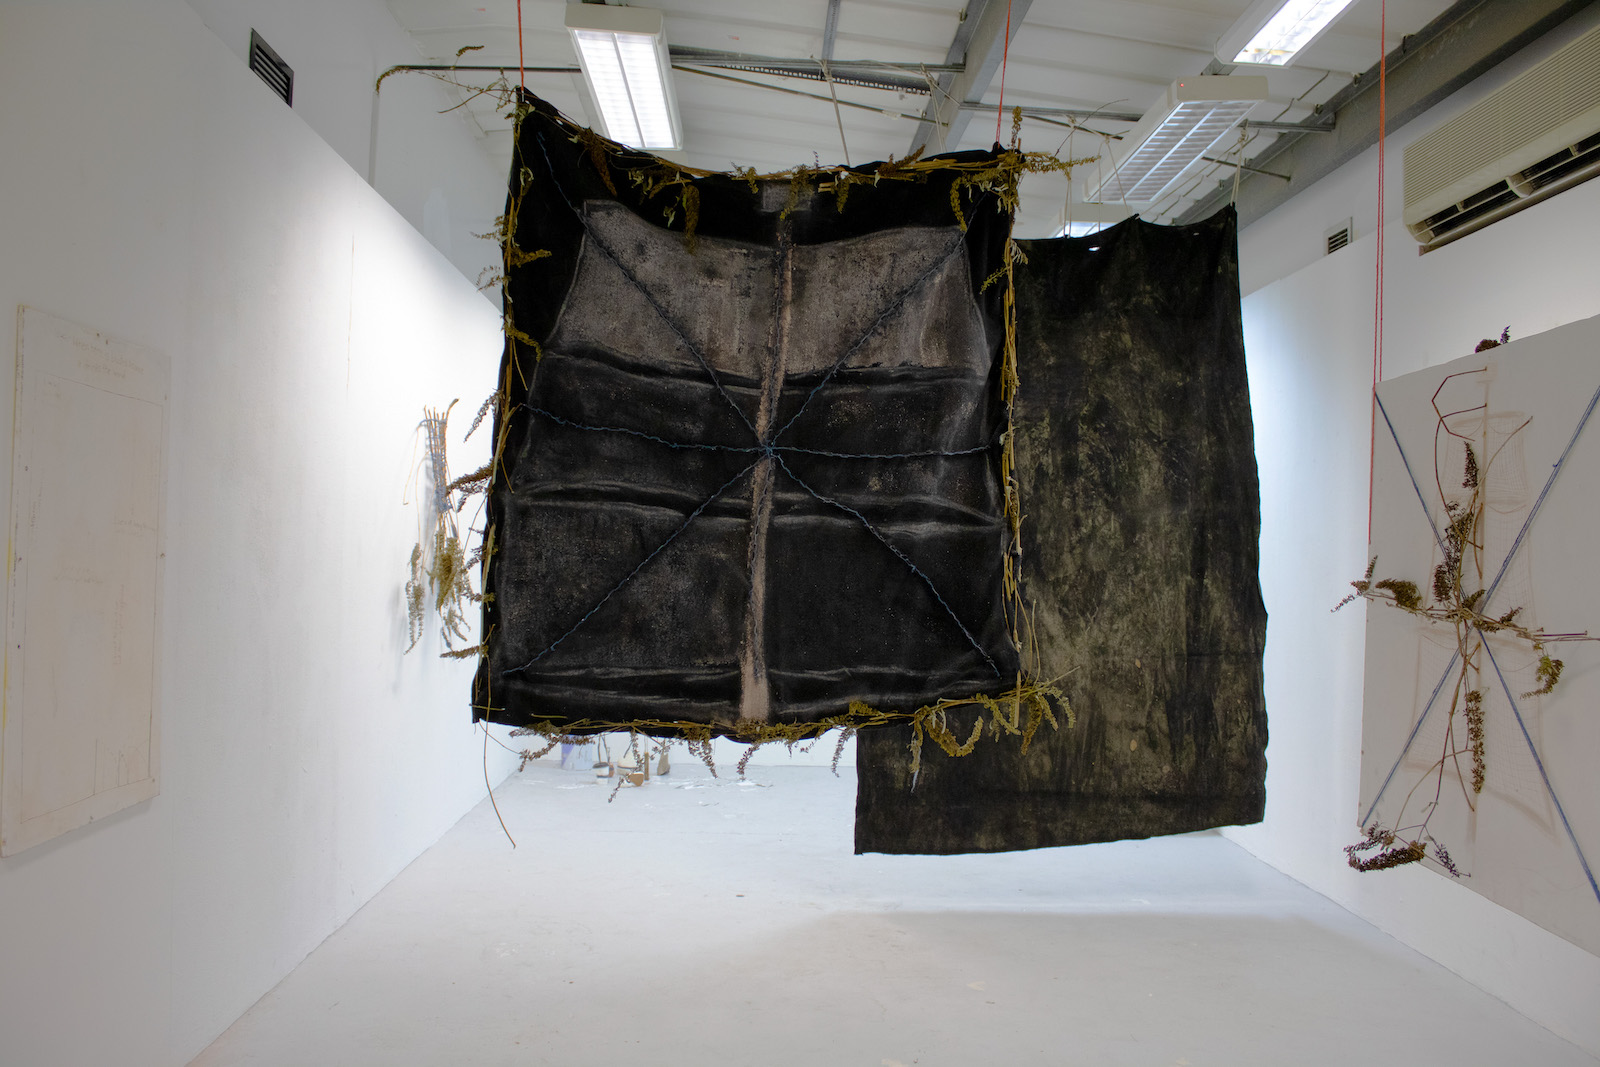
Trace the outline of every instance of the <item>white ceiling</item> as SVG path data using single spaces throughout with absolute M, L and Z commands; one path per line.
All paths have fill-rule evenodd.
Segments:
M 1031 0 L 1015 28 L 1005 68 L 1005 105 L 1085 109 L 1135 116 L 1149 108 L 1173 80 L 1206 71 L 1216 43 L 1251 0 Z M 929 95 L 840 84 L 838 122 L 824 82 L 723 69 L 677 69 L 674 80 L 685 131 L 685 149 L 672 157 L 697 168 L 775 171 L 802 164 L 842 162 L 840 125 L 853 164 L 908 154 Z M 669 45 L 794 59 L 821 57 L 829 0 L 647 0 L 665 12 Z M 1250 112 L 1253 121 L 1299 122 L 1378 60 L 1382 0 L 1359 0 L 1290 68 L 1269 70 L 1269 99 Z M 833 59 L 942 65 L 959 27 L 967 0 L 841 0 Z M 390 8 L 430 62 L 452 63 L 458 48 L 480 45 L 458 62 L 487 65 L 517 66 L 517 0 L 387 0 Z M 1132 124 L 1127 120 L 1081 119 L 1075 131 L 1060 117 L 1028 116 L 1021 129 L 1022 147 L 1077 158 L 1096 155 L 1106 134 L 1120 133 Z M 527 66 L 573 67 L 576 61 L 565 26 L 563 0 L 522 0 L 524 61 Z M 1028 238 L 1057 231 L 1070 211 L 1064 178 L 1037 176 L 1025 180 L 1016 233 Z M 578 74 L 529 71 L 526 86 L 577 120 L 591 125 Z M 462 109 L 493 157 L 509 167 L 511 127 L 492 97 L 480 96 Z M 1387 0 L 1387 52 L 1450 6 L 1450 0 Z M 1166 221 L 1234 175 L 1234 167 L 1216 162 L 1193 177 L 1184 190 L 1141 214 Z M 984 148 L 995 140 L 995 111 L 974 113 L 956 148 Z M 1253 129 L 1243 152 L 1247 164 L 1281 134 Z M 493 72 L 462 72 L 460 82 L 482 86 L 497 77 Z M 979 99 L 992 107 L 1001 96 L 998 72 Z M 1009 140 L 1010 118 L 1003 121 L 1001 140 Z

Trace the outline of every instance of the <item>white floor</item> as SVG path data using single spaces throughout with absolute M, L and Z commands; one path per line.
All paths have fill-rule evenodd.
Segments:
M 805 767 L 752 767 L 746 783 L 677 762 L 671 775 L 615 796 L 586 774 L 539 762 L 495 793 L 519 848 L 511 849 L 486 801 L 394 881 L 194 1062 L 201 1067 L 510 1064 L 992 1065 L 997 1064 L 1148 1065 L 1590 1065 L 1600 1062 L 1213 834 L 1002 855 L 942 858 L 851 855 L 854 772 Z

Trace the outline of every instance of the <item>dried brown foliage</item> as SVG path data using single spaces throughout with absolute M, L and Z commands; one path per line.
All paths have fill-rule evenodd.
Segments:
M 1396 831 L 1373 824 L 1364 840 L 1346 849 L 1351 867 L 1364 871 L 1385 869 L 1431 858 L 1453 876 L 1461 876 L 1448 850 L 1428 833 L 1428 826 L 1440 804 L 1447 779 L 1453 779 L 1470 811 L 1487 784 L 1486 693 L 1481 676 L 1488 656 L 1486 638 L 1492 634 L 1519 641 L 1540 655 L 1535 673 L 1540 686 L 1520 695 L 1525 698 L 1549 694 L 1559 681 L 1564 663 L 1545 651 L 1548 642 L 1589 639 L 1586 632 L 1554 634 L 1518 622 L 1524 608 L 1519 605 L 1495 615 L 1486 614 L 1489 592 L 1482 584 L 1487 566 L 1481 534 L 1486 505 L 1485 490 L 1495 461 L 1507 442 L 1529 424 L 1525 421 L 1490 451 L 1485 418 L 1482 438 L 1467 437 L 1449 424 L 1452 417 L 1487 411 L 1487 404 L 1447 413 L 1440 410 L 1438 399 L 1449 379 L 1483 372 L 1473 371 L 1446 376 L 1434 394 L 1435 430 L 1435 481 L 1446 522 L 1439 536 L 1440 561 L 1433 570 L 1428 601 L 1413 580 L 1391 577 L 1373 581 L 1378 559 L 1372 558 L 1362 579 L 1350 583 L 1356 591 L 1339 602 L 1334 611 L 1359 598 L 1385 604 L 1432 624 L 1448 626 L 1453 629 L 1458 667 L 1440 754 L 1407 795 L 1395 819 Z M 1464 452 L 1459 481 L 1467 496 L 1444 491 L 1445 482 L 1455 480 L 1439 468 L 1439 442 L 1447 437 L 1460 440 Z M 1402 827 L 1410 802 L 1422 786 L 1430 786 L 1420 821 Z M 1478 351 L 1509 341 L 1508 330 L 1498 342 L 1485 340 Z M 1411 841 L 1400 841 L 1400 833 L 1413 834 Z M 1467 756 L 1469 771 L 1462 770 L 1462 757 Z

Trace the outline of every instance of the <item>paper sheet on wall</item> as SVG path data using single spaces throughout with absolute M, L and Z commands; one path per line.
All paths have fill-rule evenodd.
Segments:
M 1360 814 L 1364 826 L 1378 824 L 1409 840 L 1422 831 L 1445 848 L 1464 885 L 1592 952 L 1600 952 L 1600 894 L 1591 878 L 1600 856 L 1600 714 L 1600 643 L 1548 640 L 1544 651 L 1566 665 L 1551 693 L 1537 696 L 1539 652 L 1513 634 L 1468 632 L 1463 646 L 1455 628 L 1378 603 L 1367 604 Z M 1487 590 L 1474 609 L 1493 619 L 1514 613 L 1518 625 L 1553 634 L 1600 631 L 1600 574 L 1594 563 L 1595 532 L 1600 515 L 1600 418 L 1590 417 L 1600 390 L 1600 325 L 1598 317 L 1381 383 L 1373 509 L 1374 580 L 1411 580 L 1431 604 L 1431 577 L 1443 557 L 1450 506 L 1463 507 L 1473 492 L 1466 483 L 1482 479 L 1482 506 L 1462 575 L 1462 588 Z M 1466 693 L 1482 692 L 1484 788 L 1474 793 Z M 1462 676 L 1463 651 L 1471 662 Z M 1468 474 L 1467 447 L 1475 454 Z
M 0 853 L 9 855 L 157 794 L 159 754 L 157 740 L 167 358 L 32 309 L 19 310 L 5 677 L 3 762 L 0 766 Z

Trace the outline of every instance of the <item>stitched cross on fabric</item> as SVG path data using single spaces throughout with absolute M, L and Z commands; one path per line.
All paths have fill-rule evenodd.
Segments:
M 1001 601 L 1001 571 L 1007 536 L 996 462 L 1003 417 L 994 397 L 996 341 L 979 310 L 965 236 L 956 226 L 902 226 L 829 241 L 796 242 L 785 224 L 769 244 L 702 236 L 695 249 L 611 199 L 569 200 L 561 203 L 581 224 L 581 243 L 537 372 L 514 413 L 505 455 L 509 491 L 499 493 L 495 592 L 501 642 L 490 666 L 500 692 L 545 712 L 587 718 L 706 722 L 731 731 L 741 722 L 803 721 L 839 712 L 852 700 L 915 706 L 953 692 L 995 691 L 1013 680 L 1017 664 Z
M 1519 698 L 1509 684 L 1489 637 L 1474 625 L 1473 632 L 1524 741 L 1542 785 L 1593 895 L 1600 903 L 1600 884 L 1545 767 L 1545 760 L 1529 729 Z M 1496 593 L 1523 547 L 1552 489 L 1600 402 L 1600 388 L 1590 399 L 1511 544 L 1484 588 L 1480 610 L 1492 610 Z M 1461 665 L 1461 652 L 1453 652 L 1445 668 L 1384 779 L 1362 815 L 1362 826 L 1369 825 L 1425 724 L 1441 704 L 1440 696 Z M 1444 538 L 1382 396 L 1374 393 L 1375 404 L 1406 473 L 1434 542 L 1444 551 Z

